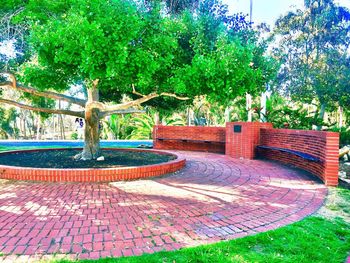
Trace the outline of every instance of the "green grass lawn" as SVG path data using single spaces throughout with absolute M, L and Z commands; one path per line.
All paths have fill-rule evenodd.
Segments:
M 332 188 L 329 195 L 326 205 L 321 209 L 317 215 L 311 216 L 299 222 L 271 231 L 255 235 L 229 241 L 221 242 L 214 244 L 182 249 L 176 251 L 166 252 L 161 252 L 133 257 L 111 258 L 96 260 L 82 260 L 78 262 L 145 262 L 149 263 L 154 262 L 167 262 L 171 263 L 178 262 L 267 262 L 289 262 L 293 263 L 302 262 L 322 262 L 331 263 L 335 262 L 344 263 L 350 248 L 350 191 L 342 188 Z M 59 263 L 72 262 L 68 260 L 60 260 Z

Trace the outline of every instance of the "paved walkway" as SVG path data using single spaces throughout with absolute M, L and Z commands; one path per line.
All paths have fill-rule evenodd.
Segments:
M 0 250 L 3 255 L 1 259 L 9 262 L 50 258 L 54 254 L 65 254 L 72 258 L 95 258 L 111 256 L 134 255 L 162 250 L 170 250 L 244 236 L 276 228 L 297 221 L 314 212 L 321 206 L 327 193 L 326 187 L 301 172 L 272 163 L 256 160 L 252 161 L 234 160 L 222 155 L 203 153 L 183 152 L 187 159 L 187 167 L 178 173 L 150 180 L 105 184 L 8 182 L 0 186 Z

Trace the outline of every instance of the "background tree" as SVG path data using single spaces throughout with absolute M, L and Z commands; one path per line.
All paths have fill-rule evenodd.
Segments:
M 85 118 L 85 139 L 84 150 L 78 157 L 83 160 L 96 158 L 100 155 L 99 136 L 99 122 L 102 117 L 117 113 L 139 112 L 137 107 L 141 104 L 163 96 L 173 99 L 192 99 L 199 94 L 208 94 L 209 98 L 225 102 L 247 91 L 252 92 L 262 87 L 262 83 L 269 79 L 264 68 L 269 68 L 268 59 L 261 59 L 260 68 L 253 63 L 255 49 L 253 44 L 243 44 L 240 38 L 229 35 L 224 22 L 217 22 L 215 32 L 208 25 L 207 21 L 216 21 L 219 13 L 209 9 L 208 15 L 201 15 L 186 13 L 179 17 L 164 16 L 159 5 L 151 2 L 151 8 L 139 5 L 131 1 L 70 0 L 62 2 L 47 0 L 41 1 L 32 0 L 13 6 L 23 10 L 11 20 L 19 25 L 25 25 L 28 30 L 26 61 L 19 66 L 14 66 L 11 72 L 3 72 L 4 79 L 0 85 L 4 88 L 15 89 L 33 96 L 42 97 L 46 104 L 55 99 L 80 106 L 81 110 L 57 109 L 41 106 L 27 105 L 1 97 L 0 102 L 35 111 L 70 115 Z M 78 84 L 87 90 L 87 99 L 78 98 L 62 94 L 73 86 Z M 131 97 L 130 101 L 118 103 L 124 95 Z M 208 10 L 206 1 L 200 10 Z M 210 35 L 204 33 L 212 30 Z
M 350 14 L 348 10 L 335 4 L 333 0 L 304 0 L 304 10 L 300 10 L 292 11 L 278 20 L 274 31 L 274 35 L 277 40 L 277 55 L 282 62 L 282 67 L 279 75 L 277 87 L 285 93 L 289 95 L 294 99 L 309 103 L 316 98 L 320 105 L 319 118 L 323 119 L 327 104 L 334 102 L 344 101 L 349 95 L 344 85 L 348 86 L 349 82 L 345 80 L 348 70 L 349 50 L 350 38 Z
M 6 139 L 11 136 L 12 137 L 17 137 L 18 133 L 18 129 L 16 126 L 15 122 L 17 115 L 17 114 L 14 108 L 11 108 L 7 110 L 0 108 L 0 138 L 5 139 Z

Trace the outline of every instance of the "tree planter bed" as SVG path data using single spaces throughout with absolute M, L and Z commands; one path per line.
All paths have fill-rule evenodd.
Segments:
M 104 149 L 107 155 L 106 160 L 102 162 L 92 161 L 87 162 L 98 164 L 98 168 L 81 167 L 61 168 L 49 168 L 42 157 L 43 154 L 50 152 L 56 154 L 63 152 L 69 152 L 70 156 L 74 156 L 74 152 L 82 149 L 77 149 L 69 150 L 65 149 L 47 149 L 43 150 L 31 150 L 4 152 L 0 154 L 0 178 L 4 179 L 23 180 L 38 181 L 59 182 L 107 182 L 125 180 L 130 180 L 158 176 L 177 171 L 185 166 L 185 159 L 180 156 L 168 152 L 162 151 L 131 149 Z M 12 158 L 20 157 L 26 154 L 31 155 L 32 159 L 32 167 L 22 167 L 28 166 L 28 162 L 19 167 L 19 162 L 15 160 L 13 165 L 8 161 L 10 156 Z M 135 164 L 130 165 L 130 162 L 121 160 L 121 163 L 113 165 L 109 159 L 113 156 L 114 151 L 116 156 L 123 157 L 123 155 L 135 156 Z M 76 161 L 76 163 L 87 167 L 86 162 L 82 161 Z M 53 167 L 57 167 L 56 163 L 60 160 L 51 160 Z M 136 156 L 141 156 L 141 159 L 137 159 Z M 1 160 L 1 157 L 8 159 L 6 160 Z M 105 165 L 108 167 L 100 167 Z M 37 158 L 34 157 L 37 153 Z

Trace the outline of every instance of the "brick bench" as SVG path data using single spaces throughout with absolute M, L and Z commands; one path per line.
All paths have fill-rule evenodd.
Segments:
M 278 129 L 263 128 L 260 131 L 260 135 L 255 148 L 258 152 L 258 156 L 260 157 L 277 161 L 303 169 L 317 176 L 328 186 L 336 186 L 338 183 L 338 177 L 339 163 L 338 159 L 339 151 L 339 133 L 322 131 L 306 130 Z M 263 150 L 262 148 L 257 146 L 268 146 L 270 149 Z
M 195 151 L 199 151 L 219 153 L 225 153 L 225 131 L 226 131 L 224 127 L 217 127 L 195 126 L 165 126 L 159 125 L 154 127 L 153 134 L 153 147 L 156 149 L 169 149 L 174 150 Z
M 314 156 L 307 153 L 306 153 L 299 151 L 294 150 L 285 148 L 282 148 L 270 146 L 258 145 L 260 146 L 257 146 L 258 149 L 271 150 L 283 152 L 289 153 L 300 157 L 303 159 L 314 162 L 320 162 L 322 161 L 318 158 Z

